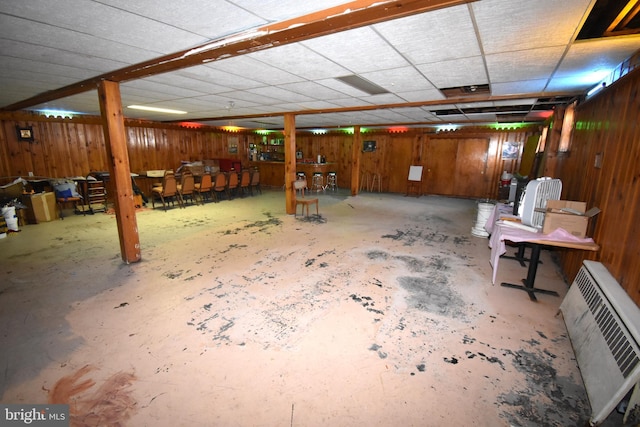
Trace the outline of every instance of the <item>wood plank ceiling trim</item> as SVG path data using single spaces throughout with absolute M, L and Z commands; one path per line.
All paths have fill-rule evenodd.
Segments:
M 129 81 L 242 55 L 257 51 L 293 43 L 425 12 L 473 2 L 478 0 L 393 0 L 387 1 L 359 0 L 325 10 L 242 33 L 236 34 L 190 49 L 171 54 L 123 68 L 54 90 L 39 94 L 28 99 L 6 106 L 3 110 L 14 111 L 96 89 L 98 84 L 104 80 L 119 82 Z

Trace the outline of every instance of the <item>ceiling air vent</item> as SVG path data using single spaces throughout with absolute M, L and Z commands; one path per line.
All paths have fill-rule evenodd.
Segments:
M 349 75 L 347 76 L 337 77 L 336 79 L 344 83 L 368 94 L 373 95 L 389 93 L 386 89 L 357 75 Z
M 445 88 L 441 88 L 440 91 L 448 98 L 470 97 L 473 96 L 485 96 L 490 95 L 490 90 L 488 84 L 482 84 L 480 85 L 471 85 L 456 87 Z

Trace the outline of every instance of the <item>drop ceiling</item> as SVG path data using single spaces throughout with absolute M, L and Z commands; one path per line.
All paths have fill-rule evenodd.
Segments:
M 296 0 L 175 0 L 170 2 L 153 0 L 26 0 L 0 2 L 0 109 L 63 110 L 81 114 L 100 115 L 96 84 L 79 87 L 79 83 L 117 75 L 125 117 L 144 120 L 197 122 L 215 126 L 236 126 L 253 129 L 282 129 L 284 113 L 295 113 L 297 128 L 320 128 L 354 126 L 418 126 L 456 123 L 539 122 L 548 117 L 553 106 L 580 97 L 640 49 L 640 36 L 635 28 L 609 31 L 607 38 L 600 32 L 577 39 L 591 12 L 612 9 L 592 0 L 372 1 L 317 0 L 309 3 Z M 232 55 L 217 54 L 217 48 L 248 40 L 285 21 L 292 32 L 299 26 L 298 38 L 263 44 Z M 205 50 L 213 55 L 193 66 L 127 78 L 121 70 L 163 65 L 163 58 L 182 52 L 199 52 Z M 183 110 L 187 113 L 179 116 L 128 109 L 133 104 Z M 387 19 L 397 9 L 421 5 L 441 4 L 436 9 Z M 336 15 L 349 25 L 333 27 Z M 355 13 L 383 9 L 389 13 Z M 46 94 L 72 94 L 63 98 Z M 634 19 L 622 20 L 629 27 Z

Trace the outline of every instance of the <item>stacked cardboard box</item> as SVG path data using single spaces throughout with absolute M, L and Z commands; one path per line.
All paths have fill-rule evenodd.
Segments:
M 27 210 L 26 214 L 29 224 L 36 224 L 40 222 L 45 222 L 52 221 L 58 218 L 58 215 L 55 194 L 56 193 L 50 192 L 36 194 L 23 196 L 22 201 L 27 206 Z
M 560 200 L 548 200 L 544 220 L 542 232 L 547 234 L 559 228 L 564 229 L 571 234 L 577 237 L 586 237 L 590 219 L 600 213 L 600 209 L 596 207 L 587 210 L 584 202 Z

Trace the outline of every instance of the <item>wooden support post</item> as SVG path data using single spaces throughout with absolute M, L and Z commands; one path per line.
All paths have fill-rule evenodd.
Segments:
M 141 261 L 139 237 L 136 218 L 130 169 L 120 91 L 118 83 L 104 80 L 99 83 L 98 89 L 105 142 L 109 165 L 110 179 L 114 182 L 115 194 L 115 210 L 121 250 L 122 259 L 126 264 Z
M 284 126 L 285 148 L 284 152 L 285 156 L 285 168 L 284 168 L 286 212 L 288 214 L 295 214 L 296 210 L 293 182 L 296 178 L 296 158 L 295 154 L 296 150 L 296 142 L 295 115 L 291 114 L 284 114 Z
M 360 130 L 360 126 L 354 126 L 354 136 L 352 149 L 351 154 L 351 195 L 355 196 L 359 193 L 360 177 L 360 170 L 362 146 L 362 136 Z

